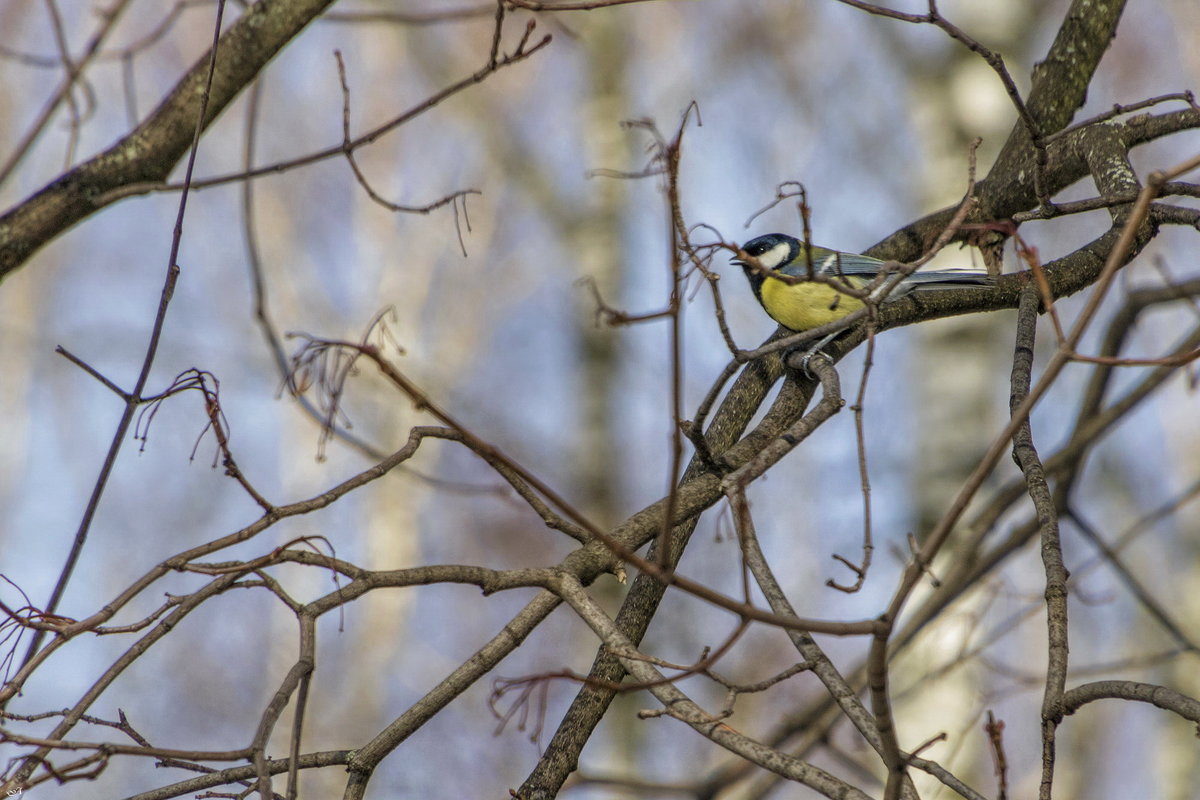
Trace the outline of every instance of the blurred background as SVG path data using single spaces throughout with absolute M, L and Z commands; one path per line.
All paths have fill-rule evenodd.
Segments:
M 269 309 L 277 329 L 356 340 L 379 310 L 391 306 L 405 373 L 479 435 L 500 447 L 604 525 L 614 524 L 667 492 L 672 431 L 669 332 L 665 322 L 603 327 L 584 279 L 595 281 L 606 303 L 634 313 L 662 309 L 670 293 L 670 229 L 660 181 L 594 177 L 593 170 L 641 170 L 653 139 L 622 121 L 651 120 L 669 137 L 693 101 L 700 112 L 684 136 L 681 189 L 684 217 L 740 243 L 765 232 L 801 230 L 796 205 L 784 203 L 752 220 L 785 180 L 807 187 L 815 242 L 859 252 L 924 213 L 959 201 L 966 187 L 968 142 L 978 135 L 983 175 L 1015 120 L 1001 84 L 982 60 L 934 29 L 871 16 L 833 2 L 647 2 L 581 13 L 510 14 L 502 49 L 511 50 L 528 18 L 555 38 L 547 49 L 454 96 L 357 153 L 374 189 L 392 202 L 418 206 L 467 188 L 481 193 L 426 215 L 394 213 L 369 199 L 342 158 L 254 180 L 250 226 L 241 182 L 193 192 L 185 218 L 178 285 L 148 389 L 159 392 L 192 366 L 217 375 L 235 457 L 253 485 L 277 505 L 313 496 L 371 464 L 361 450 L 335 440 L 318 459 L 319 426 L 290 398 L 256 317 L 247 228 L 257 239 Z M 0 288 L 0 570 L 37 605 L 50 596 L 123 407 L 108 389 L 54 352 L 61 345 L 125 389 L 137 378 L 163 281 L 179 194 L 166 191 L 116 203 L 41 250 Z M 929 529 L 1005 419 L 1012 312 L 915 325 L 879 336 L 867 389 L 865 422 L 877 555 L 864 591 L 851 597 L 824 587 L 825 580 L 854 581 L 830 556 L 858 557 L 863 517 L 852 416 L 844 412 L 750 490 L 760 537 L 801 615 L 855 620 L 880 613 L 907 551 L 906 536 Z M 342 98 L 334 52 L 345 58 L 352 135 L 374 128 L 486 64 L 495 7 L 410 2 L 399 20 L 392 3 L 346 2 L 297 38 L 262 75 L 255 125 L 243 96 L 200 142 L 197 178 L 241 172 L 251 136 L 255 164 L 282 162 L 341 142 Z M 987 709 L 1004 721 L 1013 796 L 1035 792 L 1045 642 L 1041 566 L 1034 546 L 1015 555 L 913 647 L 895 673 L 901 743 L 910 748 L 944 730 L 949 739 L 925 752 L 989 794 L 995 785 L 982 722 Z M 404 468 L 319 512 L 287 520 L 217 558 L 253 558 L 302 535 L 326 536 L 340 557 L 377 570 L 446 562 L 502 567 L 555 565 L 574 543 L 545 527 L 480 460 L 453 444 L 428 441 Z M 379 591 L 320 621 L 318 661 L 304 749 L 357 748 L 495 634 L 534 593 L 514 591 L 482 599 L 472 586 Z M 260 509 L 218 468 L 199 395 L 172 399 L 121 454 L 60 613 L 84 618 L 164 558 L 252 523 Z M 295 617 L 262 591 L 218 598 L 187 619 L 185 630 L 139 660 L 93 707 L 105 719 L 121 711 L 160 747 L 228 749 L 250 741 L 261 709 L 296 656 Z M 1200 471 L 1195 389 L 1182 372 L 1099 444 L 1076 491 L 1077 505 L 1108 541 L 1137 526 L 1125 560 L 1196 636 L 1196 507 L 1150 524 L 1138 520 L 1188 491 Z M 133 2 L 89 70 L 77 128 L 62 111 L 0 192 L 5 209 L 122 136 L 209 47 L 215 4 Z M 485 680 L 456 700 L 383 763 L 368 797 L 504 797 L 525 778 L 577 687 L 551 683 L 541 732 L 493 717 Z M 1200 777 L 1189 725 L 1161 711 L 1110 702 L 1090 707 L 1061 730 L 1061 796 L 1189 798 Z M 1063 524 L 1067 565 L 1074 575 L 1072 665 L 1199 692 L 1195 649 L 1149 619 L 1122 583 L 1076 528 Z M 1197 85 L 1200 6 L 1189 0 L 1159 0 L 1129 9 L 1078 117 Z M 583 754 L 581 776 L 688 783 L 733 759 L 672 719 L 635 719 L 653 700 L 643 693 L 621 698 Z M 63 78 L 51 15 L 43 4 L 0 1 L 0 150 L 6 157 Z M 1003 57 L 1021 89 L 1061 23 L 1067 0 L 943 1 L 942 13 Z M 82 637 L 49 662 L 8 710 L 25 715 L 69 705 L 132 639 Z M 364 368 L 345 398 L 353 435 L 384 453 L 401 446 L 411 426 L 433 422 Z M 730 615 L 671 592 L 643 647 L 664 659 L 690 663 L 734 628 Z M 690 415 L 728 359 L 707 288 L 693 275 L 684 314 L 684 415 Z M 497 670 L 502 678 L 590 666 L 596 639 L 562 608 Z M 739 594 L 738 549 L 725 508 L 706 513 L 680 569 L 725 591 Z M 765 738 L 821 689 L 809 675 L 741 700 L 730 725 Z M 120 759 L 90 785 L 38 786 L 37 799 L 128 796 L 171 780 L 147 760 Z M 798 659 L 779 631 L 756 627 L 716 669 L 736 681 L 760 681 Z M 1126 288 L 1197 275 L 1194 237 L 1166 230 L 1122 279 Z M 775 330 L 723 254 L 714 264 L 735 339 L 750 349 Z M 1048 451 L 1064 442 L 1090 368 L 1073 366 L 1033 415 L 1034 437 Z M 1021 228 L 1044 262 L 1065 254 L 1109 227 L 1105 211 Z M 1194 324 L 1195 309 L 1173 306 L 1142 318 L 1127 352 L 1157 357 Z M 69 0 L 57 4 L 70 52 L 81 52 L 109 4 Z M 1134 151 L 1141 175 L 1195 155 L 1200 137 L 1185 133 Z M 861 742 L 841 728 L 813 762 L 857 782 Z M 326 571 L 280 567 L 275 574 L 300 601 L 335 589 Z M 129 623 L 203 579 L 180 574 L 160 583 L 114 623 Z M 808 790 L 758 775 L 721 796 L 813 797 Z M 302 797 L 338 797 L 343 771 L 306 775 Z M 821 640 L 847 671 L 865 656 L 864 640 Z M 563 794 L 587 799 L 636 796 L 617 786 L 583 782 Z M 861 381 L 863 347 L 839 366 L 848 399 Z M 723 693 L 697 678 L 681 687 L 717 708 Z M 976 253 L 952 247 L 936 263 L 983 267 Z M 606 577 L 594 590 L 613 611 L 625 589 Z M 1116 393 L 1144 373 L 1121 370 Z M 25 602 L 9 585 L 0 594 L 11 607 Z M 1006 458 L 994 482 L 1017 476 Z M 1092 196 L 1086 180 L 1063 197 Z M 1069 320 L 1080 297 L 1059 306 Z

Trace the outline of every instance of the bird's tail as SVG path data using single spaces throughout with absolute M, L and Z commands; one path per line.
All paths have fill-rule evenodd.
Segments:
M 995 281 L 994 277 L 986 273 L 966 270 L 933 270 L 915 272 L 905 278 L 901 285 L 913 291 L 942 289 L 971 286 L 985 286 L 992 285 Z

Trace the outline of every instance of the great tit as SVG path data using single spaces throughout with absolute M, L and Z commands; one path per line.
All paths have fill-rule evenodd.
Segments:
M 863 300 L 840 291 L 830 283 L 809 280 L 809 261 L 804 243 L 786 234 L 772 233 L 755 238 L 743 246 L 743 252 L 755 257 L 763 269 L 802 279 L 795 283 L 774 279 L 753 267 L 748 261 L 736 258 L 731 262 L 742 266 L 757 298 L 770 317 L 787 328 L 799 332 L 835 321 L 864 306 Z M 875 258 L 811 246 L 812 269 L 815 274 L 831 278 L 833 283 L 840 281 L 856 289 L 866 286 L 881 272 L 886 262 Z M 888 295 L 888 300 L 916 291 L 987 285 L 993 281 L 986 273 L 966 271 L 918 271 L 904 277 Z

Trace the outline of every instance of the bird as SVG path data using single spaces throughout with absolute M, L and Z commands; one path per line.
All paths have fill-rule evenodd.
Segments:
M 742 267 L 759 302 L 770 317 L 792 331 L 801 332 L 836 321 L 863 307 L 862 299 L 838 290 L 835 286 L 839 281 L 854 289 L 864 288 L 884 269 L 887 262 L 872 257 L 808 245 L 788 234 L 772 233 L 754 238 L 742 247 L 742 251 L 755 259 L 760 270 L 749 260 L 737 257 L 730 262 Z M 984 272 L 963 270 L 915 271 L 903 277 L 887 296 L 890 301 L 911 292 L 990 285 L 994 280 Z M 772 271 L 801 280 L 792 282 L 771 278 Z M 810 274 L 827 277 L 829 282 L 809 280 Z M 818 350 L 835 335 L 824 339 L 814 350 Z M 809 270 L 809 251 L 811 255 L 812 274 Z

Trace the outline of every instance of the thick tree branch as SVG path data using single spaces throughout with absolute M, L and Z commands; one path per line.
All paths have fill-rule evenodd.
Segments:
M 190 146 L 207 76 L 210 54 L 203 54 L 159 106 L 139 126 L 105 152 L 76 167 L 0 217 L 0 281 L 51 240 L 107 205 L 101 196 L 128 183 L 163 182 Z M 221 36 L 211 92 L 201 127 L 206 130 L 275 55 L 331 4 L 334 0 L 260 0 Z

